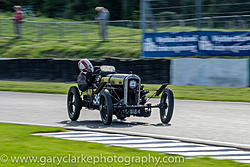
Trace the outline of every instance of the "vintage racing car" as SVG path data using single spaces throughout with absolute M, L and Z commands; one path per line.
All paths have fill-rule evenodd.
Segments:
M 114 115 L 119 119 L 123 120 L 127 117 L 133 116 L 144 117 L 149 117 L 151 114 L 152 108 L 159 108 L 161 122 L 165 124 L 169 123 L 172 117 L 174 106 L 174 98 L 172 90 L 166 87 L 169 84 L 164 84 L 149 98 L 145 97 L 149 92 L 149 90 L 145 90 L 141 82 L 141 78 L 134 74 L 118 74 L 113 66 L 100 66 L 95 68 L 95 87 L 89 87 L 85 92 L 80 91 L 78 87 L 74 86 L 70 87 L 68 92 L 67 103 L 68 114 L 71 120 L 76 121 L 79 117 L 82 107 L 92 110 L 99 110 L 103 124 L 108 125 L 112 124 L 112 119 Z M 147 102 L 152 96 L 159 96 L 161 93 L 161 97 L 158 105 L 153 105 Z

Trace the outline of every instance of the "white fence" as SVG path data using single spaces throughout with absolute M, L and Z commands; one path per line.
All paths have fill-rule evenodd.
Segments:
M 41 40 L 100 40 L 100 29 L 99 22 L 95 21 L 71 22 L 58 22 L 30 21 L 24 20 L 21 26 L 21 34 L 22 38 L 36 39 Z M 107 25 L 107 40 L 123 40 L 140 41 L 141 32 L 139 28 L 139 21 L 123 20 L 119 20 L 117 21 L 109 21 Z M 14 29 L 14 24 L 12 20 L 8 19 L 0 19 L 0 36 L 5 37 L 13 37 L 16 35 Z
M 24 38 L 44 40 L 100 40 L 99 31 L 100 27 L 97 21 L 68 22 L 60 22 L 28 21 L 24 21 L 21 27 L 22 37 Z M 137 42 L 141 42 L 141 21 L 123 20 L 119 20 L 115 21 L 108 21 L 107 32 L 108 32 L 107 39 L 110 40 L 127 40 Z M 250 30 L 250 15 L 241 15 L 239 16 L 228 16 L 208 17 L 202 18 L 203 30 L 227 30 L 231 31 L 236 30 Z M 156 25 L 158 32 L 187 31 L 193 31 L 198 29 L 195 27 L 196 19 L 187 19 L 185 20 L 180 20 L 158 21 L 154 22 L 148 21 L 145 22 L 149 31 L 152 31 L 151 26 Z M 5 37 L 15 37 L 14 25 L 12 20 L 8 19 L 0 19 L 0 36 Z

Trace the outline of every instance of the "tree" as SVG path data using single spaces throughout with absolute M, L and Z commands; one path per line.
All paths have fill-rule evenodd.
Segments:
M 59 0 L 61 1 L 55 0 L 44 0 L 44 5 L 43 3 L 42 9 L 43 13 L 48 17 L 54 18 L 55 17 L 62 17 L 65 9 L 66 0 Z

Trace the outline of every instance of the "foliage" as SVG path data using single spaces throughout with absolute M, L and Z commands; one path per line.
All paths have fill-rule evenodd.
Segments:
M 202 17 L 220 16 L 235 15 L 250 14 L 249 7 L 250 9 L 250 4 L 248 0 L 199 0 L 201 1 L 202 9 Z M 180 1 L 172 0 L 155 0 L 155 1 L 151 3 L 154 10 L 154 14 L 158 15 L 162 13 L 163 12 L 172 12 L 176 14 L 175 19 L 180 19 L 195 18 L 196 16 L 196 6 L 197 0 L 178 0 Z M 240 3 L 246 3 L 244 4 L 238 4 Z
M 44 15 L 52 18 L 57 17 L 61 17 L 74 19 L 79 20 L 79 19 L 86 20 L 94 19 L 96 15 L 94 8 L 97 6 L 103 6 L 109 10 L 111 14 L 111 20 L 132 19 L 139 19 L 139 0 L 88 0 L 25 0 L 2 0 L 0 3 L 0 10 L 7 11 L 13 11 L 13 5 L 31 6 L 35 13 Z M 153 8 L 164 8 L 152 11 L 155 13 L 159 13 L 166 12 L 175 13 L 176 17 L 171 17 L 172 19 L 189 18 L 194 18 L 196 10 L 196 0 L 155 0 L 150 2 Z M 218 4 L 223 4 L 246 3 L 250 1 L 246 0 L 202 0 L 204 17 L 211 16 L 205 13 L 215 13 L 215 15 L 229 15 L 228 11 L 229 12 L 234 13 L 245 11 L 243 14 L 250 14 L 249 7 L 250 7 L 250 3 L 243 5 L 215 5 Z M 181 6 L 183 7 L 171 8 L 166 7 L 174 7 L 177 6 Z
M 122 1 L 110 0 L 54 0 L 22 0 L 24 1 L 18 0 L 7 0 L 3 1 L 0 1 L 0 10 L 5 11 L 13 11 L 13 6 L 16 5 L 20 5 L 24 7 L 31 6 L 35 13 L 39 14 L 40 13 L 51 18 L 60 17 L 69 18 L 79 20 L 79 19 L 83 20 L 87 20 L 94 19 L 97 13 L 94 9 L 98 6 L 102 6 L 110 10 L 111 16 L 111 20 L 132 19 L 131 15 L 132 16 L 134 12 L 139 10 L 139 0 L 132 1 L 124 0 L 128 3 L 127 4 L 125 9 L 127 14 L 123 16 L 122 9 Z

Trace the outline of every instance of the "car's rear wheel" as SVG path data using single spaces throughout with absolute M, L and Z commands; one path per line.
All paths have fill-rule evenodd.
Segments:
M 76 121 L 79 118 L 80 112 L 82 108 L 82 100 L 80 96 L 78 88 L 76 86 L 72 86 L 72 88 L 71 86 L 68 92 L 67 103 L 68 114 L 70 118 L 72 121 Z
M 100 97 L 100 104 L 99 108 L 101 117 L 103 124 L 108 125 L 110 125 L 112 122 L 113 112 L 112 99 L 110 94 L 108 90 L 105 90 L 101 92 Z
M 161 96 L 160 103 L 160 118 L 162 122 L 162 123 L 167 124 L 169 123 L 171 119 L 173 114 L 174 104 L 174 98 L 172 90 L 168 88 L 166 88 L 163 92 Z

